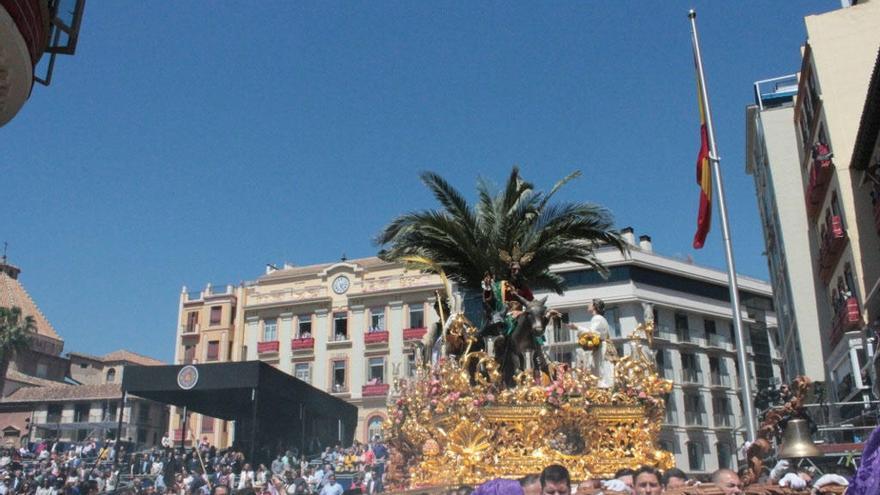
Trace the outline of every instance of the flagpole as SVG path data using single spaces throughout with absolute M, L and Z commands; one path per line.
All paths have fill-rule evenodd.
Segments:
M 725 249 L 728 272 L 730 296 L 737 350 L 737 358 L 740 372 L 741 398 L 745 416 L 746 438 L 750 443 L 755 440 L 757 431 L 755 413 L 752 398 L 752 388 L 741 315 L 739 292 L 731 239 L 730 234 L 720 166 L 720 159 L 717 150 L 707 88 L 704 75 L 698 35 L 696 24 L 696 13 L 692 8 L 687 15 L 691 21 L 693 44 L 702 100 L 704 108 L 708 138 L 709 150 L 709 159 L 712 165 L 713 175 L 717 186 L 718 208 L 720 214 L 722 233 Z

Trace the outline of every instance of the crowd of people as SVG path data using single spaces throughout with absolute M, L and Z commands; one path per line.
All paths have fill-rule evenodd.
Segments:
M 239 449 L 219 450 L 204 440 L 183 452 L 168 445 L 145 452 L 127 453 L 121 447 L 119 459 L 114 459 L 113 442 L 102 443 L 90 439 L 79 443 L 41 442 L 29 448 L 0 450 L 0 495 L 92 495 L 106 493 L 144 494 L 209 495 L 374 495 L 384 491 L 384 470 L 388 449 L 377 438 L 367 444 L 355 443 L 349 447 L 328 447 L 318 456 L 308 458 L 293 451 L 280 452 L 267 464 L 252 465 Z M 739 495 L 745 493 L 742 480 L 736 471 L 719 469 L 701 484 L 677 468 L 662 472 L 647 466 L 636 470 L 622 469 L 609 479 L 589 479 L 574 483 L 565 467 L 553 464 L 541 472 L 515 480 L 496 479 L 475 487 L 461 487 L 454 492 L 459 495 L 682 495 L 694 492 L 693 487 L 712 488 L 722 495 Z M 836 474 L 827 474 L 816 478 L 807 470 L 794 468 L 786 461 L 781 461 L 760 481 L 798 490 L 817 490 L 830 485 L 845 486 L 848 480 Z

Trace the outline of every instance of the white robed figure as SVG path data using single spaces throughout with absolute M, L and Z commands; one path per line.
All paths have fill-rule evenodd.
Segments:
M 610 327 L 604 316 L 605 304 L 601 299 L 595 299 L 588 306 L 588 310 L 592 317 L 585 328 L 574 324 L 569 324 L 568 329 L 577 332 L 578 339 L 586 333 L 594 333 L 599 335 L 600 344 L 591 350 L 585 350 L 579 347 L 576 350 L 576 366 L 588 371 L 598 379 L 598 386 L 602 388 L 610 388 L 614 386 L 614 364 L 612 360 L 617 353 L 610 340 Z

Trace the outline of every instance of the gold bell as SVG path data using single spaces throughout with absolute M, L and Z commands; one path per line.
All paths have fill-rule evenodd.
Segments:
M 815 445 L 810 435 L 807 421 L 804 419 L 792 419 L 787 424 L 783 436 L 782 442 L 778 454 L 778 458 L 799 458 L 820 456 L 821 452 Z

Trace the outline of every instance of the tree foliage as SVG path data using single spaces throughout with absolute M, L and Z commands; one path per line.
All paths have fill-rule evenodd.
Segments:
M 392 220 L 377 237 L 376 241 L 381 247 L 379 257 L 387 261 L 403 261 L 419 257 L 430 259 L 435 265 L 413 264 L 418 268 L 435 273 L 438 266 L 453 280 L 468 288 L 478 289 L 486 271 L 502 278 L 509 276 L 509 258 L 522 259 L 521 272 L 532 289 L 549 289 L 561 294 L 565 287 L 563 278 L 549 270 L 552 265 L 568 262 L 580 262 L 605 275 L 607 270 L 596 257 L 595 250 L 602 245 L 611 245 L 622 251 L 626 250 L 625 243 L 613 228 L 613 217 L 609 210 L 593 203 L 581 202 L 551 203 L 551 199 L 560 188 L 581 174 L 575 172 L 556 183 L 549 192 L 536 190 L 534 185 L 521 177 L 518 168 L 514 166 L 502 190 L 496 192 L 482 179 L 477 184 L 477 204 L 472 205 L 440 175 L 430 172 L 421 173 L 421 178 L 442 208 L 407 213 Z

